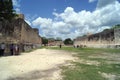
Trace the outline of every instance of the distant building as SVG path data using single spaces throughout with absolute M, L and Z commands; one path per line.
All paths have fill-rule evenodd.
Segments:
M 55 46 L 64 45 L 63 41 L 52 40 L 48 40 L 48 46 Z

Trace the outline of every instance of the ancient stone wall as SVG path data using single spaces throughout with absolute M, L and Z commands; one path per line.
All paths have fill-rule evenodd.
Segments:
M 11 22 L 6 21 L 2 22 L 0 22 L 0 43 L 4 42 L 5 43 L 7 48 L 6 49 L 6 50 L 10 50 L 8 49 L 9 47 L 9 45 L 13 43 L 14 44 L 18 44 L 20 47 L 22 52 L 24 48 L 25 52 L 27 50 L 31 50 L 29 49 L 34 48 L 40 46 L 42 44 L 42 40 L 40 36 L 39 35 L 38 29 L 34 29 L 29 26 L 24 20 L 25 19 L 19 18 L 17 18 L 17 19 Z
M 102 32 L 94 34 L 81 37 L 79 37 L 74 40 L 74 44 L 75 46 L 80 45 L 84 45 L 90 47 L 103 47 L 101 48 L 111 47 L 112 48 L 118 46 L 119 48 L 120 42 L 120 29 L 116 29 L 115 30 L 113 29 L 109 29 L 111 30 L 106 30 Z
M 120 28 L 118 29 L 116 29 L 114 30 L 115 34 L 114 33 L 115 39 L 115 44 L 118 44 L 119 46 L 120 42 Z
M 28 43 L 41 44 L 42 42 L 40 37 L 37 31 L 39 30 L 36 30 L 30 27 L 27 23 L 23 21 L 21 25 L 22 26 L 21 33 L 21 42 L 24 43 Z
M 41 44 L 42 43 L 41 38 L 38 33 L 38 30 L 36 29 L 31 28 L 24 20 L 19 18 L 20 19 L 15 20 L 11 23 L 6 22 L 5 24 L 4 22 L 5 25 L 2 24 L 4 23 L 0 23 L 0 34 L 1 38 L 0 36 L 0 42 L 6 42 L 21 43 L 28 43 L 37 44 Z
M 61 45 L 59 44 L 64 45 L 63 41 L 50 40 L 48 40 L 48 46 L 58 46 Z
M 9 42 L 14 38 L 12 37 L 13 35 L 14 30 L 13 23 L 9 23 L 8 21 L 3 21 L 5 22 L 0 22 L 0 43 L 3 42 Z

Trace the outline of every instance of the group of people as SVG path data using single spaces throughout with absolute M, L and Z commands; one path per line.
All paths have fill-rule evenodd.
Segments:
M 19 53 L 19 46 L 17 44 L 13 45 L 15 44 L 11 44 L 10 47 L 11 56 L 12 55 L 18 55 Z
M 19 53 L 19 46 L 16 44 L 10 44 L 9 48 L 10 50 L 10 54 L 13 55 L 18 55 Z M 4 56 L 6 47 L 5 43 L 1 43 L 0 46 L 0 56 Z
M 75 45 L 72 47 L 77 48 L 84 48 L 88 46 L 84 45 Z

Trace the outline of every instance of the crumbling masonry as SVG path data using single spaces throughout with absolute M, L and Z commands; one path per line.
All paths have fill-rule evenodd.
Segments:
M 30 27 L 24 20 L 24 15 L 20 14 L 19 17 L 18 17 L 10 23 L 11 22 L 6 21 L 2 22 L 0 22 L 0 43 L 4 42 L 4 43 L 8 44 L 9 45 L 6 45 L 8 48 L 10 43 L 11 45 L 11 43 L 15 44 L 19 44 L 21 48 L 21 51 L 28 50 L 29 50 L 34 47 L 39 46 L 43 43 L 42 42 L 40 35 L 39 37 L 39 33 L 38 29 L 34 28 L 36 29 Z
M 79 37 L 74 40 L 74 44 L 75 46 L 80 45 L 78 46 L 83 46 L 83 45 L 87 47 L 91 47 L 104 48 L 120 48 L 120 28 L 115 28 L 117 29 L 111 29 L 105 30 L 99 33 L 94 34 L 81 37 Z

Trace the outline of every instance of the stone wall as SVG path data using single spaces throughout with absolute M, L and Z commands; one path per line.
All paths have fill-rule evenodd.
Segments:
M 8 48 L 9 48 L 9 44 L 18 44 L 20 46 L 21 50 L 21 51 L 26 50 L 24 51 L 29 50 L 32 48 L 38 47 L 41 46 L 42 42 L 42 40 L 39 34 L 38 29 L 34 29 L 29 26 L 24 20 L 25 19 L 20 18 L 16 18 L 18 19 L 12 21 L 11 23 L 7 21 L 1 22 L 0 23 L 0 43 L 4 42 L 6 44 L 7 48 Z M 5 49 L 7 50 L 9 49 Z
M 21 40 L 19 40 L 23 43 L 28 43 L 41 44 L 42 42 L 40 36 L 38 34 L 38 30 L 36 29 L 34 29 L 28 26 L 30 25 L 26 24 L 26 22 L 24 22 L 20 25 L 22 26 L 21 33 Z
M 118 44 L 119 46 L 120 42 L 120 28 L 118 29 L 116 29 L 114 30 L 115 34 L 114 32 L 115 40 L 115 44 Z
M 116 29 L 115 30 L 113 29 L 105 30 L 102 32 L 94 34 L 81 37 L 79 37 L 74 40 L 74 44 L 75 46 L 80 45 L 78 46 L 83 45 L 84 45 L 88 47 L 96 47 L 100 48 L 98 47 L 102 48 L 100 47 L 104 48 L 108 47 L 106 48 L 115 48 L 120 46 L 120 28 Z
M 63 41 L 50 40 L 48 40 L 48 46 L 58 46 L 61 45 L 59 44 L 64 45 Z

